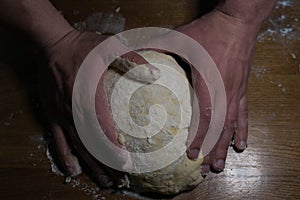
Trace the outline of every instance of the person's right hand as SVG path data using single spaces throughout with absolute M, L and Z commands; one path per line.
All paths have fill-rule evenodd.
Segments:
M 218 172 L 224 170 L 228 149 L 234 138 L 234 146 L 237 150 L 242 151 L 246 148 L 247 144 L 248 127 L 247 86 L 249 72 L 252 64 L 256 40 L 256 35 L 258 32 L 259 27 L 243 22 L 243 21 L 227 15 L 219 10 L 215 10 L 210 13 L 188 24 L 175 29 L 191 37 L 206 49 L 216 64 L 224 83 L 226 93 L 227 111 L 224 127 L 220 137 L 211 152 L 206 155 L 202 167 L 202 173 L 207 174 L 212 169 Z M 198 98 L 200 113 L 200 120 L 197 135 L 187 151 L 189 158 L 193 159 L 197 158 L 211 121 L 211 107 L 210 96 L 205 82 L 198 72 L 192 67 L 192 79 L 194 89 Z
M 46 49 L 48 60 L 48 68 L 42 68 L 40 89 L 43 106 L 48 119 L 54 149 L 59 167 L 69 176 L 75 176 L 81 172 L 81 169 L 77 157 L 78 155 L 82 159 L 90 170 L 94 178 L 104 187 L 108 187 L 114 184 L 118 186 L 126 185 L 126 179 L 125 174 L 109 169 L 96 160 L 85 148 L 78 137 L 74 124 L 72 116 L 72 91 L 77 72 L 80 66 L 90 51 L 108 37 L 106 36 L 100 36 L 96 33 L 80 32 L 73 30 L 60 39 L 54 44 Z M 98 85 L 96 95 L 96 108 L 98 120 L 107 137 L 116 145 L 120 146 L 111 116 L 105 94 L 102 85 L 102 78 Z M 131 52 L 121 57 L 128 62 L 132 62 L 138 64 L 147 64 L 147 62 L 140 56 L 133 52 Z M 149 75 L 153 74 L 157 77 L 157 69 L 150 65 L 146 65 L 149 70 Z M 122 70 L 129 70 L 127 69 L 119 69 Z
M 251 1 L 235 0 L 228 0 L 226 1 L 221 1 L 217 7 L 211 12 L 189 24 L 177 28 L 177 30 L 191 37 L 205 48 L 211 56 L 218 68 L 224 83 L 226 93 L 227 111 L 224 127 L 220 137 L 213 149 L 206 155 L 202 167 L 202 173 L 207 174 L 212 169 L 218 172 L 224 170 L 228 149 L 232 142 L 236 150 L 242 151 L 247 147 L 248 127 L 248 111 L 247 90 L 248 78 L 250 69 L 253 62 L 254 53 L 257 35 L 264 20 L 269 16 L 278 0 L 255 0 Z M 197 71 L 192 69 L 192 73 L 193 85 L 199 100 L 200 114 L 200 119 L 199 128 L 196 137 L 188 149 L 188 156 L 192 159 L 197 158 L 210 124 L 211 112 L 211 106 L 210 98 L 206 84 Z

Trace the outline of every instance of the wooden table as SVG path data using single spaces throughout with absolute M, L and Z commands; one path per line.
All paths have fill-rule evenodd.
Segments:
M 230 150 L 225 171 L 220 174 L 211 174 L 193 191 L 179 195 L 173 199 L 300 199 L 300 0 L 286 0 L 279 3 L 272 16 L 265 24 L 258 39 L 255 61 L 251 74 L 249 85 L 249 104 L 250 114 L 249 147 L 244 153 L 238 154 Z M 121 193 L 112 193 L 108 191 L 102 191 L 84 174 L 75 178 L 68 184 L 63 184 L 64 178 L 51 172 L 50 163 L 46 156 L 43 137 L 44 131 L 39 120 L 42 113 L 38 103 L 37 84 L 37 66 L 35 49 L 23 38 L 1 27 L 0 32 L 0 132 L 0 199 L 138 199 Z M 112 0 L 92 0 L 88 1 L 72 0 L 57 1 L 53 1 L 71 23 L 79 22 L 89 15 L 96 12 L 113 12 L 120 6 L 120 12 L 126 19 L 125 29 L 144 26 L 154 26 L 173 27 L 188 22 L 200 15 L 199 8 L 203 8 L 204 4 L 199 1 L 187 0 L 164 1 L 158 0 L 149 1 L 145 0 L 128 0 L 124 1 Z

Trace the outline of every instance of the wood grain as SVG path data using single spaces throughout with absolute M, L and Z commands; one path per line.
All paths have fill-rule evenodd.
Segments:
M 250 113 L 249 146 L 245 153 L 238 154 L 230 149 L 224 172 L 219 174 L 211 174 L 194 190 L 173 198 L 177 200 L 186 199 L 300 199 L 300 71 L 300 8 L 300 2 L 296 0 L 289 0 L 290 6 L 278 6 L 269 20 L 265 23 L 258 40 L 255 59 L 249 83 L 249 105 Z M 37 55 L 31 44 L 19 35 L 14 34 L 1 27 L 0 32 L 0 135 L 0 199 L 139 199 L 125 194 L 99 190 L 95 184 L 84 174 L 75 178 L 68 184 L 63 184 L 64 178 L 52 173 L 50 169 L 50 163 L 45 154 L 45 143 L 42 138 L 45 133 L 40 122 L 41 112 L 38 102 L 37 85 Z M 87 1 L 73 0 L 56 1 L 52 1 L 71 23 L 81 21 L 89 15 L 96 12 L 114 12 L 115 8 L 120 7 L 120 13 L 126 18 L 126 29 L 144 26 L 156 26 L 173 27 L 190 21 L 200 15 L 199 9 L 202 5 L 200 1 L 186 0 L 164 1 L 128 0 L 124 1 L 104 0 L 91 0 Z M 268 29 L 276 32 L 267 31 Z

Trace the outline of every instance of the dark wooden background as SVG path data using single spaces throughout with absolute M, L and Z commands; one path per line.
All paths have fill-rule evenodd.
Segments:
M 249 104 L 250 114 L 249 147 L 243 154 L 237 154 L 230 149 L 226 168 L 222 174 L 211 174 L 193 191 L 179 195 L 176 199 L 300 199 L 300 0 L 286 0 L 280 1 L 272 16 L 264 25 L 258 38 L 255 60 L 249 83 Z M 1 27 L 0 32 L 0 160 L 0 199 L 134 199 L 138 198 L 125 194 L 99 190 L 95 184 L 84 174 L 75 178 L 68 184 L 63 184 L 64 178 L 51 172 L 50 163 L 45 154 L 45 147 L 43 139 L 44 131 L 40 122 L 41 111 L 38 103 L 37 84 L 37 54 L 28 41 L 6 29 Z M 146 26 L 174 27 L 188 22 L 198 17 L 208 6 L 203 1 L 189 0 L 175 0 L 171 1 L 153 0 L 91 0 L 87 1 L 77 0 L 54 0 L 54 4 L 72 24 L 83 20 L 90 15 L 97 12 L 112 13 L 120 6 L 120 13 L 126 20 L 125 29 Z

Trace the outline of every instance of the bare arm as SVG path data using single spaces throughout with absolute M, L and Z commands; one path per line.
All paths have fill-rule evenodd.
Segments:
M 88 54 L 98 45 L 109 36 L 100 35 L 90 32 L 80 32 L 71 27 L 70 25 L 48 0 L 0 0 L 0 23 L 4 23 L 20 30 L 29 35 L 36 43 L 42 47 L 46 54 L 48 62 L 48 67 L 41 68 L 40 88 L 41 96 L 41 101 L 48 121 L 48 125 L 53 141 L 53 145 L 59 167 L 67 176 L 75 176 L 81 172 L 77 158 L 72 154 L 79 155 L 89 168 L 93 176 L 103 187 L 107 187 L 111 186 L 113 182 L 117 185 L 123 185 L 127 180 L 123 174 L 114 172 L 101 164 L 98 160 L 94 159 L 82 144 L 74 126 L 72 115 L 72 95 L 73 87 L 77 72 L 82 63 Z M 99 83 L 96 95 L 96 102 L 101 102 L 96 107 L 98 120 L 104 130 L 106 135 L 114 144 L 119 145 L 111 115 L 107 106 L 106 97 L 102 88 L 102 84 Z M 128 60 L 137 65 L 144 64 L 149 64 L 144 59 L 134 52 L 131 52 L 121 57 Z M 147 65 L 152 75 L 157 69 L 150 65 Z M 102 56 L 99 52 L 99 60 Z
M 0 21 L 6 24 L 17 28 L 25 32 L 36 42 L 43 47 L 51 46 L 58 42 L 58 39 L 61 38 L 74 29 L 70 25 L 63 17 L 53 6 L 48 0 L 0 0 Z

